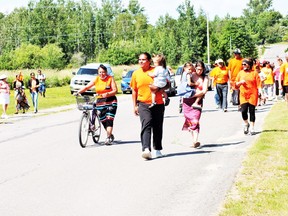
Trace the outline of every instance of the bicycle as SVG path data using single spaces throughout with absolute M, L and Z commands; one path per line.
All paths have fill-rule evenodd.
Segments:
M 82 114 L 79 127 L 79 142 L 81 147 L 84 148 L 86 147 L 89 135 L 91 135 L 94 142 L 94 143 L 98 143 L 101 133 L 101 123 L 98 114 L 96 110 L 96 106 L 94 102 L 95 101 L 95 97 L 84 95 L 86 96 L 79 95 L 77 97 L 76 95 L 77 106 L 80 111 L 82 111 Z M 92 120 L 93 114 L 90 113 L 94 111 L 95 113 L 95 121 L 93 125 Z

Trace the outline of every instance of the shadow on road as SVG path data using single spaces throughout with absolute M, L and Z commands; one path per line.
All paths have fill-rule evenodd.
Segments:
M 172 153 L 166 154 L 165 157 L 169 157 L 182 156 L 190 155 L 201 154 L 205 154 L 213 152 L 211 151 L 194 151 L 190 152 L 186 152 Z
M 218 147 L 222 147 L 234 145 L 238 145 L 243 143 L 246 141 L 238 141 L 240 142 L 228 143 L 222 143 L 216 144 L 218 143 L 212 144 L 206 144 L 204 145 L 199 147 L 199 149 L 207 148 Z

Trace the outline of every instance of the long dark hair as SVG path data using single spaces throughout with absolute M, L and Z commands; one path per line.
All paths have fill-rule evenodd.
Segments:
M 196 68 L 198 67 L 196 66 L 201 66 L 203 69 L 203 71 L 201 75 L 199 76 L 202 76 L 204 79 L 206 75 L 206 68 L 204 62 L 200 60 L 198 60 L 197 62 L 196 60 L 195 67 Z

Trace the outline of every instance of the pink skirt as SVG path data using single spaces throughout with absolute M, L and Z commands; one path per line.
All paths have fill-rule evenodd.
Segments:
M 199 123 L 202 111 L 203 110 L 195 109 L 191 105 L 195 102 L 195 98 L 183 98 L 183 114 L 184 112 L 185 121 L 183 125 L 182 130 L 195 131 L 197 131 L 199 134 L 200 129 L 200 125 Z M 201 107 L 202 105 L 202 99 L 201 101 Z

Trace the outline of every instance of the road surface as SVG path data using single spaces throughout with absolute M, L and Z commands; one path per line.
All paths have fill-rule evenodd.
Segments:
M 184 119 L 183 115 L 178 113 L 179 97 L 172 97 L 170 103 L 165 112 L 163 145 L 165 157 L 148 161 L 143 160 L 141 156 L 140 131 L 140 123 L 139 118 L 133 115 L 131 95 L 119 96 L 119 107 L 115 122 L 115 144 L 111 146 L 95 145 L 89 139 L 89 145 L 86 149 L 81 148 L 78 142 L 78 126 L 81 113 L 76 108 L 47 115 L 41 115 L 41 109 L 38 117 L 16 121 L 12 118 L 0 123 L 0 215 L 7 216 L 49 216 L 53 215 L 62 216 L 87 216 L 91 215 L 110 216 L 188 216 L 195 215 L 200 216 L 217 215 L 227 192 L 231 187 L 239 170 L 248 149 L 261 132 L 261 127 L 266 116 L 274 102 L 270 102 L 265 106 L 258 107 L 256 115 L 256 136 L 248 136 L 243 134 L 243 125 L 240 114 L 234 106 L 230 105 L 227 114 L 215 109 L 215 105 L 213 100 L 214 92 L 210 91 L 206 96 L 201 122 L 200 148 L 196 149 L 190 147 L 192 143 L 190 134 L 181 130 Z M 101 143 L 106 139 L 102 132 Z

